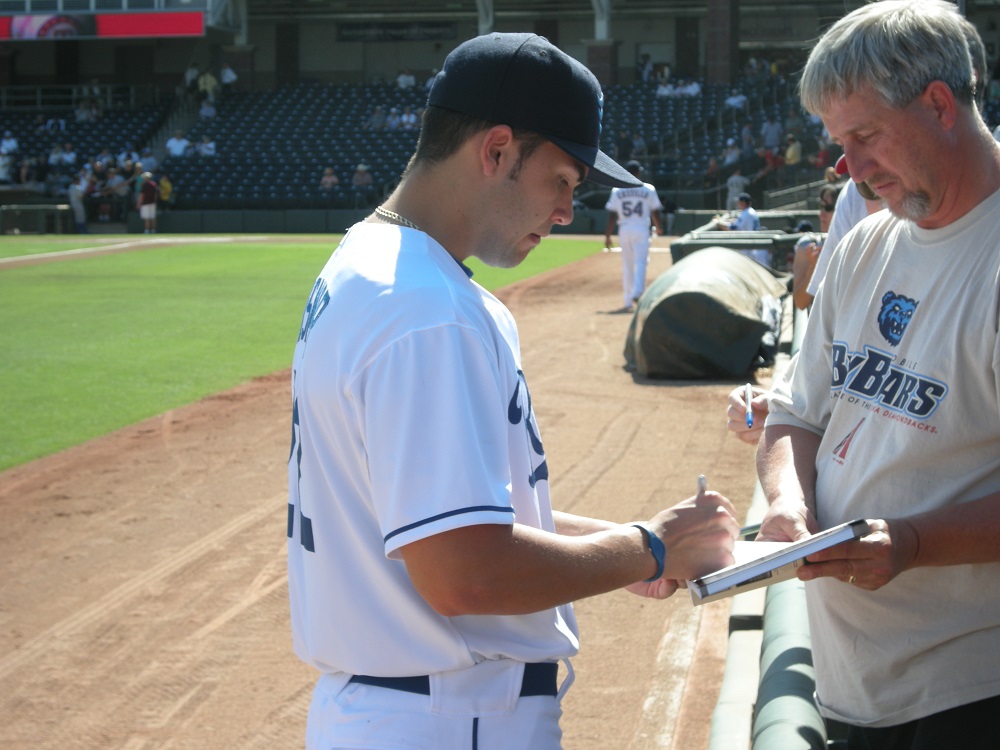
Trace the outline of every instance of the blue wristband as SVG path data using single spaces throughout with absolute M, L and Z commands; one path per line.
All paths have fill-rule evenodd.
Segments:
M 644 524 L 639 522 L 630 524 L 644 532 L 648 545 L 657 565 L 657 570 L 653 577 L 644 580 L 646 582 L 652 582 L 657 580 L 663 575 L 666 556 L 666 549 L 664 544 L 660 538 L 650 529 Z

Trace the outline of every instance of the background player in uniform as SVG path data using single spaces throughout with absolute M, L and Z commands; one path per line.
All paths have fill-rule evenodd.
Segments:
M 704 490 L 639 524 L 620 524 L 553 511 L 549 499 L 548 464 L 520 359 L 517 325 L 501 302 L 472 280 L 463 262 L 472 255 L 494 266 L 514 267 L 557 225 L 571 223 L 573 190 L 585 178 L 614 187 L 639 182 L 598 149 L 602 90 L 587 68 L 535 34 L 492 34 L 465 42 L 449 55 L 430 92 L 416 151 L 393 195 L 366 220 L 352 227 L 319 276 L 306 308 L 293 362 L 293 439 L 289 462 L 288 572 L 295 653 L 322 673 L 313 694 L 306 735 L 308 749 L 408 747 L 441 750 L 554 750 L 560 747 L 558 663 L 576 654 L 579 641 L 571 601 L 624 587 L 643 596 L 663 598 L 675 592 L 679 581 L 728 564 L 738 527 L 729 501 Z
M 612 247 L 611 237 L 617 221 L 619 232 L 619 242 L 621 249 L 624 311 L 631 311 L 633 304 L 638 302 L 645 288 L 650 240 L 650 222 L 654 225 L 657 236 L 664 234 L 660 214 L 663 207 L 654 186 L 643 182 L 640 186 L 613 188 L 605 208 L 609 212 L 605 240 L 606 247 Z M 642 173 L 642 167 L 638 161 L 633 160 L 625 163 L 625 168 L 638 180 Z

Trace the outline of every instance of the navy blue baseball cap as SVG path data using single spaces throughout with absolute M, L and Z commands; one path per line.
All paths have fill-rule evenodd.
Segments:
M 588 68 L 553 45 L 546 38 L 530 33 L 494 33 L 473 38 L 461 44 L 446 57 L 442 70 L 435 76 L 427 104 L 491 122 L 540 134 L 567 153 L 589 167 L 587 180 L 611 187 L 635 187 L 643 183 L 599 149 L 603 96 L 599 82 Z

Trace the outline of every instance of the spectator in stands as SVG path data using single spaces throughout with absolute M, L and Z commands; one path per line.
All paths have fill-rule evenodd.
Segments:
M 746 95 L 734 88 L 729 96 L 725 99 L 724 103 L 726 107 L 743 112 L 746 111 L 748 104 L 748 99 Z
M 22 185 L 29 186 L 33 185 L 44 180 L 37 157 L 25 156 L 20 161 L 18 165 L 18 183 Z
M 805 124 L 798 109 L 794 108 L 790 108 L 785 117 L 783 125 L 786 136 L 790 134 L 800 138 L 804 130 Z
M 415 87 L 416 83 L 415 77 L 408 68 L 404 68 L 399 74 L 396 79 L 396 82 L 399 89 L 404 90 L 409 90 Z
M 681 81 L 674 91 L 674 96 L 691 97 L 695 97 L 700 95 L 702 91 L 700 83 L 693 79 L 688 79 L 690 80 Z
M 165 148 L 170 156 L 179 157 L 186 156 L 192 145 L 181 130 L 177 130 L 171 138 L 166 141 Z
M 197 95 L 198 89 L 198 79 L 200 75 L 200 71 L 197 65 L 192 62 L 185 71 L 184 76 L 184 87 L 189 96 L 193 99 Z
M 96 217 L 97 222 L 104 223 L 110 221 L 111 203 L 105 192 L 110 175 L 103 162 L 93 162 L 85 205 L 88 207 L 88 217 Z
M 806 157 L 808 164 L 815 169 L 826 169 L 831 166 L 830 147 L 828 140 L 824 137 L 820 136 L 817 140 L 817 152 Z
M 326 168 L 320 180 L 320 188 L 324 190 L 329 190 L 339 185 L 340 180 L 336 174 L 334 168 L 331 166 Z
M 118 154 L 116 163 L 120 166 L 124 165 L 127 162 L 135 162 L 140 160 L 140 155 L 131 142 L 127 142 L 122 151 Z
M 675 92 L 675 86 L 665 78 L 658 83 L 655 93 L 656 98 L 668 98 L 674 96 Z
M 148 171 L 141 174 L 141 185 L 137 202 L 137 209 L 144 224 L 144 234 L 156 233 L 156 214 L 160 191 L 159 184 Z
M 721 161 L 723 168 L 731 166 L 739 162 L 741 158 L 742 154 L 740 147 L 734 138 L 729 138 L 723 151 L 720 155 Z
M 356 166 L 355 171 L 351 179 L 351 184 L 355 199 L 355 207 L 361 207 L 369 204 L 375 199 L 374 178 L 367 164 L 361 163 Z
M 401 119 L 397 107 L 391 107 L 385 121 L 385 130 L 393 132 L 399 130 L 401 126 Z
M 742 160 L 746 160 L 751 159 L 756 156 L 757 150 L 757 146 L 755 136 L 745 128 L 741 132 L 740 152 Z
M 0 140 L 0 149 L 11 155 L 18 154 L 20 147 L 18 140 L 10 130 L 6 130 Z
M 217 155 L 216 143 L 208 134 L 204 134 L 202 137 L 200 142 L 196 145 L 195 150 L 199 156 L 213 157 Z
M 706 196 L 714 205 L 716 209 L 720 208 L 720 185 L 722 177 L 721 167 L 717 159 L 713 156 L 708 159 L 705 172 L 703 176 L 703 187 L 706 192 L 710 194 Z
M 66 129 L 66 123 L 64 118 L 63 118 L 54 115 L 46 121 L 45 129 L 50 132 L 64 132 Z
M 781 170 L 784 165 L 784 156 L 765 148 L 759 148 L 757 154 L 762 165 L 753 176 L 752 181 L 755 183 L 765 178 L 768 185 L 775 183 L 780 185 L 780 176 Z
M 199 75 L 197 82 L 199 97 L 201 101 L 207 100 L 214 102 L 219 90 L 219 83 L 217 78 L 208 69 Z
M 617 161 L 623 163 L 631 159 L 632 155 L 633 143 L 632 137 L 630 132 L 626 130 L 620 130 L 618 138 L 616 142 L 614 156 Z
M 419 119 L 410 106 L 405 106 L 400 116 L 400 129 L 407 131 L 411 131 L 419 129 Z
M 648 150 L 647 143 L 640 131 L 634 131 L 632 135 L 632 145 L 631 156 L 632 158 L 641 160 L 648 155 Z
M 69 141 L 63 144 L 60 155 L 60 163 L 63 168 L 70 169 L 76 166 L 77 162 L 77 155 L 73 146 Z
M 74 111 L 74 118 L 77 123 L 87 123 L 93 121 L 91 108 L 90 108 L 88 100 L 81 100 L 78 104 Z
M 115 166 L 117 163 L 116 158 L 109 148 L 105 146 L 98 154 L 93 157 L 92 161 L 97 162 L 102 162 L 107 167 Z
M 351 183 L 353 187 L 367 188 L 373 185 L 373 177 L 367 165 L 363 163 L 359 163 L 356 167 Z
M 158 161 L 150 147 L 146 145 L 143 149 L 139 159 L 143 164 L 146 171 L 155 172 L 158 165 Z
M 62 147 L 55 143 L 51 148 L 47 156 L 47 163 L 51 171 L 61 171 L 62 165 Z
M 11 155 L 4 150 L 0 148 L 0 184 L 7 185 L 11 184 L 13 180 L 14 161 Z
M 224 62 L 220 70 L 219 80 L 221 85 L 221 92 L 222 96 L 226 96 L 235 89 L 235 85 L 238 79 L 238 75 L 228 62 Z
M 141 162 L 137 162 L 132 165 L 131 176 L 128 181 L 130 192 L 130 210 L 137 210 L 138 201 L 140 197 L 143 184 L 147 177 L 147 171 Z
M 378 131 L 385 129 L 386 117 L 382 106 L 376 106 L 364 123 L 363 128 L 367 130 Z
M 204 120 L 213 118 L 218 114 L 215 106 L 213 100 L 206 98 L 201 103 L 199 110 L 199 117 Z
M 926 0 L 866 4 L 834 24 L 813 49 L 802 78 L 803 102 L 823 116 L 833 138 L 843 142 L 854 181 L 881 189 L 888 210 L 867 219 L 839 244 L 816 300 L 795 367 L 768 397 L 770 412 L 757 454 L 761 481 L 770 502 L 761 538 L 788 541 L 852 517 L 867 518 L 872 534 L 817 557 L 798 572 L 806 584 L 818 704 L 823 714 L 848 724 L 847 748 L 996 748 L 1000 696 L 1000 620 L 1000 421 L 996 287 L 1000 254 L 994 229 L 1000 182 L 1000 154 L 972 101 L 973 81 L 965 21 L 952 3 Z M 849 82 L 835 71 L 853 71 Z
M 176 191 L 168 173 L 165 172 L 160 174 L 157 180 L 159 187 L 158 205 L 161 210 L 170 210 L 173 206 L 176 199 Z
M 1000 79 L 992 78 L 989 83 L 987 97 L 989 101 L 1000 101 Z
M 768 113 L 760 131 L 761 145 L 766 149 L 773 154 L 778 153 L 782 148 L 784 137 L 784 130 L 782 124 L 778 122 L 776 116 L 772 113 Z
M 110 220 L 119 221 L 125 216 L 125 206 L 128 196 L 128 184 L 120 169 L 111 166 L 108 170 L 108 178 L 103 189 L 103 194 L 110 206 L 109 214 Z
M 742 174 L 742 166 L 737 166 L 726 181 L 727 192 L 726 209 L 731 211 L 736 210 L 739 206 L 738 201 L 740 196 L 746 192 L 751 183 L 751 179 Z
M 67 191 L 67 196 L 74 218 L 75 227 L 78 233 L 88 233 L 85 199 L 89 186 L 89 178 L 84 172 L 80 172 L 73 179 Z
M 640 57 L 637 66 L 639 79 L 645 84 L 653 80 L 654 67 L 649 54 L 644 52 Z
M 836 203 L 841 188 L 834 183 L 828 183 L 819 188 L 818 197 L 819 223 L 819 231 L 826 234 L 829 230 L 830 224 L 834 215 Z
M 784 163 L 781 178 L 778 184 L 784 184 L 786 178 L 793 184 L 797 181 L 798 171 L 800 165 L 802 161 L 802 148 L 801 143 L 797 137 L 790 132 L 786 137 L 786 147 L 783 155 Z

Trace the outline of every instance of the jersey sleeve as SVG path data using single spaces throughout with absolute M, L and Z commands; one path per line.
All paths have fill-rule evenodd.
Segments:
M 664 209 L 662 203 L 655 189 L 652 185 L 647 185 L 650 195 L 650 206 L 651 210 L 650 212 Z
M 371 479 L 373 509 L 384 538 L 386 554 L 394 558 L 399 548 L 422 538 L 467 525 L 514 523 L 514 513 L 510 497 L 511 483 L 502 374 L 495 349 L 475 330 L 455 323 L 409 333 L 382 351 L 366 370 L 356 388 Z
M 618 193 L 617 189 L 612 189 L 608 199 L 604 208 L 608 211 L 612 211 L 616 213 L 620 213 L 618 206 L 619 201 L 618 198 Z

